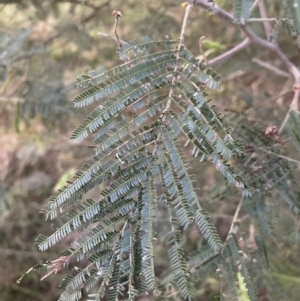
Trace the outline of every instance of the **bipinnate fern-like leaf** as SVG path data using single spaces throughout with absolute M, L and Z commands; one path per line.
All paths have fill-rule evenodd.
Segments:
M 65 186 L 57 197 L 50 198 L 46 218 L 52 219 L 61 214 L 65 223 L 48 237 L 40 235 L 37 239 L 39 250 L 46 250 L 72 233 L 79 232 L 70 249 L 63 251 L 60 261 L 49 263 L 48 272 L 58 271 L 74 258 L 86 265 L 83 269 L 76 268 L 74 274 L 66 276 L 60 285 L 64 290 L 59 301 L 78 301 L 81 297 L 81 290 L 84 286 L 90 294 L 90 300 L 100 301 L 105 296 L 108 301 L 124 299 L 133 300 L 141 294 L 151 290 L 156 295 L 163 293 L 165 284 L 171 281 L 179 290 L 183 298 L 191 300 L 193 293 L 191 281 L 194 270 L 200 275 L 215 269 L 222 257 L 223 243 L 202 204 L 196 191 L 190 166 L 182 148 L 184 141 L 193 144 L 193 156 L 210 162 L 224 175 L 225 179 L 241 190 L 244 196 L 251 197 L 251 191 L 240 176 L 235 173 L 228 163 L 232 156 L 241 154 L 240 144 L 231 137 L 232 130 L 215 111 L 207 96 L 206 88 L 219 89 L 219 75 L 199 61 L 181 44 L 173 40 L 155 41 L 146 38 L 141 42 L 131 42 L 117 49 L 123 64 L 110 70 L 101 67 L 77 78 L 77 85 L 85 90 L 74 99 L 76 107 L 94 105 L 92 112 L 86 119 L 85 123 L 77 127 L 70 138 L 78 142 L 93 134 L 95 155 L 76 173 L 72 182 Z M 161 207 L 167 208 L 169 214 L 170 236 L 168 253 L 170 261 L 170 277 L 159 279 L 155 271 L 154 243 L 157 235 L 154 230 L 155 218 Z M 192 224 L 196 225 L 207 244 L 194 259 L 189 259 L 181 244 L 181 228 L 188 229 Z M 87 193 L 95 187 L 101 187 L 99 198 L 87 198 Z
M 245 24 L 245 22 L 249 19 L 250 15 L 250 11 L 252 6 L 254 2 L 254 0 L 234 0 L 233 6 L 234 4 L 234 10 L 233 15 L 236 22 L 240 24 Z
M 298 0 L 286 0 L 284 2 L 286 10 L 286 15 L 287 17 L 284 23 L 285 23 L 286 27 L 288 31 L 291 36 L 295 36 L 300 35 L 300 1 Z
M 174 281 L 182 295 L 186 299 L 191 300 L 193 294 L 190 280 L 188 276 L 188 266 L 184 250 L 180 247 L 181 239 L 181 234 L 178 228 L 179 225 L 177 219 L 173 216 L 172 212 L 172 208 L 168 205 L 168 209 L 171 226 L 171 233 L 172 237 L 169 243 L 172 246 L 168 249 L 168 253 L 170 260 L 171 266 L 174 276 Z
M 271 42 L 276 42 L 280 26 L 283 25 L 289 35 L 293 37 L 296 37 L 300 35 L 300 0 L 284 0 L 280 1 L 276 0 L 266 0 L 266 5 L 270 11 L 276 12 L 277 21 L 274 24 L 270 38 Z
M 246 260 L 241 251 L 238 244 L 237 239 L 235 235 L 233 235 L 229 238 L 228 243 L 229 248 L 232 256 L 230 258 L 232 259 L 236 269 L 238 270 L 241 275 L 243 281 L 247 290 L 247 294 L 250 301 L 258 301 L 257 296 L 253 281 L 248 271 L 246 264 Z M 232 281 L 230 285 L 233 285 Z M 233 293 L 233 288 L 232 291 Z
M 228 248 L 227 247 L 224 251 L 225 257 L 226 257 L 223 264 L 224 268 L 223 269 L 224 279 L 228 285 L 231 298 L 231 300 L 238 301 L 240 300 L 238 295 L 237 278 L 237 273 L 235 273 L 233 269 L 233 265 L 230 259 L 230 255 L 231 255 Z
M 255 229 L 255 236 L 244 237 L 240 234 L 235 236 L 239 237 L 238 244 L 236 239 L 234 234 L 231 239 L 227 240 L 226 246 L 223 252 L 224 258 L 219 262 L 212 264 L 212 270 L 221 269 L 225 279 L 232 278 L 228 282 L 228 288 L 232 299 L 236 299 L 236 290 L 234 278 L 237 270 L 247 289 L 250 301 L 257 298 L 253 284 L 253 279 L 258 277 L 264 281 L 269 281 L 272 277 L 272 271 L 269 262 L 273 254 L 268 252 L 269 243 L 276 240 L 276 224 L 279 214 L 278 207 L 281 206 L 280 202 L 285 203 L 294 214 L 295 218 L 299 218 L 299 193 L 297 177 L 298 169 L 300 164 L 298 160 L 291 158 L 286 155 L 286 150 L 274 126 L 266 129 L 261 129 L 257 124 L 249 123 L 245 117 L 240 115 L 239 118 L 234 113 L 232 121 L 227 115 L 227 119 L 234 128 L 239 137 L 243 137 L 243 142 L 245 146 L 242 156 L 235 158 L 236 164 L 241 172 L 242 177 L 248 179 L 248 184 L 253 187 L 253 192 L 251 196 L 245 196 L 242 202 L 242 207 L 247 213 L 251 219 L 251 223 Z M 299 113 L 291 110 L 287 124 L 288 131 L 296 148 L 298 143 L 297 141 L 297 132 Z M 227 182 L 223 189 L 218 188 L 219 193 L 215 194 L 219 197 L 232 197 L 232 192 Z M 264 282 L 263 286 L 258 280 L 259 287 L 269 286 L 269 284 Z M 202 266 L 209 266 L 209 261 Z M 241 229 L 238 224 L 234 227 Z M 196 278 L 199 272 L 195 271 Z M 270 128 L 275 132 L 270 133 Z M 254 275 L 249 275 L 255 271 Z M 228 245 L 230 247 L 227 252 Z
M 289 113 L 289 115 L 287 125 L 287 129 L 291 138 L 292 138 L 293 143 L 297 150 L 300 155 L 300 115 L 298 111 L 292 110 Z

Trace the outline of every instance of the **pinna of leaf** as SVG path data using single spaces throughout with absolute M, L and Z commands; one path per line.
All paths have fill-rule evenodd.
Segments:
M 228 126 L 210 103 L 206 89 L 218 89 L 220 76 L 205 64 L 198 61 L 184 45 L 184 35 L 188 18 L 192 6 L 188 3 L 179 40 L 152 40 L 147 37 L 140 41 L 121 43 L 117 33 L 118 18 L 123 15 L 118 11 L 114 11 L 115 23 L 114 31 L 118 45 L 118 54 L 124 63 L 109 70 L 101 67 L 77 78 L 77 85 L 85 90 L 74 99 L 75 106 L 82 107 L 94 104 L 99 105 L 73 133 L 71 138 L 78 142 L 88 137 L 89 133 L 94 135 L 94 155 L 76 174 L 73 181 L 63 188 L 57 197 L 52 197 L 45 213 L 47 219 L 54 219 L 61 212 L 65 223 L 48 237 L 40 235 L 36 241 L 40 250 L 45 251 L 75 231 L 80 233 L 70 249 L 62 251 L 62 256 L 46 265 L 47 271 L 46 277 L 61 270 L 73 257 L 82 263 L 83 269 L 76 268 L 75 276 L 67 275 L 60 284 L 64 290 L 59 301 L 80 300 L 83 286 L 90 293 L 90 300 L 101 300 L 105 295 L 108 300 L 117 300 L 122 295 L 131 300 L 148 291 L 164 294 L 166 285 L 172 283 L 184 298 L 190 300 L 194 295 L 192 280 L 216 269 L 223 263 L 224 273 L 233 281 L 228 283 L 232 297 L 237 295 L 235 284 L 237 273 L 243 282 L 250 300 L 257 300 L 254 286 L 247 268 L 247 260 L 238 241 L 239 234 L 235 227 L 244 201 L 258 216 L 260 203 L 250 203 L 257 194 L 246 185 L 245 181 L 228 163 L 232 156 L 242 154 L 241 145 L 232 138 L 232 128 Z M 226 180 L 242 191 L 242 198 L 238 205 L 227 239 L 222 241 L 215 227 L 211 222 L 197 193 L 188 161 L 188 154 L 183 152 L 181 136 L 193 146 L 195 157 L 213 164 Z M 160 234 L 155 231 L 156 216 L 160 210 L 167 210 L 169 227 L 168 240 L 169 273 L 158 278 L 155 272 L 154 242 Z M 205 245 L 189 257 L 184 249 L 181 233 L 195 224 L 205 241 Z M 105 187 L 97 200 L 87 198 L 87 193 L 95 187 Z M 275 136 L 277 131 L 272 127 L 265 136 Z M 239 17 L 241 23 L 247 19 Z

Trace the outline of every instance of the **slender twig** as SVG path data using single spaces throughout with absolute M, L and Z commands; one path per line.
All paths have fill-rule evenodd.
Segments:
M 292 102 L 290 106 L 291 110 L 299 111 L 298 110 L 298 102 L 300 94 L 300 87 L 295 85 L 294 86 L 294 96 Z
M 226 240 L 227 241 L 229 240 L 231 236 L 235 231 L 235 225 L 238 220 L 238 217 L 242 207 L 242 202 L 243 204 L 244 197 L 242 197 L 239 202 L 234 215 L 232 221 L 228 234 Z
M 268 40 L 271 35 L 272 29 L 269 19 L 268 21 L 268 18 L 265 5 L 263 0 L 258 3 L 260 13 L 263 20 L 263 23 L 264 29 Z M 276 18 L 275 21 L 277 21 Z
M 255 1 L 252 6 L 250 10 L 251 11 L 253 11 L 255 7 L 256 7 L 260 0 L 255 0 Z
M 239 27 L 250 40 L 252 44 L 257 44 L 269 50 L 278 56 L 278 57 L 286 67 L 290 73 L 294 78 L 294 88 L 293 86 L 294 93 L 294 97 L 292 102 L 290 108 L 294 110 L 298 110 L 298 104 L 300 93 L 299 89 L 300 85 L 300 69 L 285 55 L 277 44 L 269 42 L 263 39 L 253 32 L 250 27 L 246 23 L 245 25 L 241 24 L 236 24 L 233 16 L 219 6 L 215 4 L 214 9 L 215 15 L 228 22 L 234 25 Z M 205 0 L 190 0 L 194 5 L 199 6 L 206 9 L 211 9 L 211 4 Z
M 177 64 L 174 69 L 172 78 L 172 82 L 168 97 L 168 100 L 166 105 L 162 113 L 162 123 L 163 125 L 166 121 L 171 106 L 173 94 L 175 89 L 174 86 L 176 82 L 176 74 L 179 66 Z M 182 25 L 181 32 L 179 40 L 178 48 L 178 52 L 184 44 L 184 37 L 187 25 L 187 22 L 191 11 L 193 6 L 194 5 L 190 4 L 186 7 L 184 19 Z M 156 144 L 152 152 L 153 157 L 156 153 L 159 145 L 159 141 L 161 140 L 162 135 L 162 131 L 160 131 L 155 142 L 156 142 Z
M 278 157 L 279 158 L 281 158 L 287 160 L 287 161 L 295 163 L 300 166 L 300 161 L 294 159 L 280 154 L 278 154 L 272 151 L 264 149 L 265 148 L 258 148 L 259 150 L 268 154 L 272 154 Z
M 184 18 L 181 30 L 180 39 L 179 37 L 178 52 L 184 44 L 184 37 L 187 25 L 188 18 L 190 14 L 191 10 L 193 6 L 192 4 L 189 4 L 186 9 Z M 170 109 L 172 98 L 174 91 L 174 87 L 176 80 L 176 73 L 178 68 L 178 64 L 174 69 L 172 81 L 172 85 L 170 89 L 167 103 L 165 108 L 163 112 L 163 121 L 167 120 L 166 119 L 166 114 Z
M 124 233 L 124 232 L 126 229 L 128 223 L 128 219 L 127 219 L 122 228 L 120 232 L 122 236 Z
M 114 29 L 113 31 L 115 35 L 118 45 L 121 49 L 122 45 L 122 44 L 117 33 L 118 20 L 122 15 L 120 11 L 113 11 L 112 14 L 115 18 Z
M 192 4 L 189 4 L 187 7 L 183 23 L 181 32 L 180 41 L 178 46 L 178 50 L 180 50 L 181 46 L 183 46 L 183 43 L 186 26 L 187 21 L 190 13 L 193 6 Z M 168 102 L 164 111 L 163 112 L 164 116 L 163 117 L 163 123 L 166 119 L 166 114 L 164 113 L 168 112 L 170 107 L 171 103 L 172 96 L 174 92 L 174 85 L 177 77 L 173 76 L 172 81 L 172 85 L 169 93 Z M 202 112 L 196 107 L 193 108 L 198 112 L 199 115 L 203 116 Z M 200 88 L 194 83 L 191 84 L 195 87 L 196 91 L 200 91 Z M 178 67 L 178 64 L 174 69 L 174 73 L 175 75 Z M 220 139 L 219 135 L 216 133 L 215 132 L 216 137 Z M 228 135 L 229 137 L 231 136 L 229 135 Z
M 206 56 L 205 55 L 203 48 L 203 41 L 205 38 L 205 36 L 201 36 L 203 37 L 200 37 L 199 42 L 199 49 L 204 61 L 206 65 L 208 65 L 208 61 Z
M 285 126 L 288 121 L 290 113 L 293 110 L 298 111 L 298 101 L 300 96 L 300 92 L 299 88 L 297 89 L 296 85 L 294 88 L 294 94 L 292 102 L 291 101 L 290 107 L 281 126 L 279 130 L 279 133 L 280 135 L 285 127 Z
M 270 64 L 266 62 L 256 58 L 253 58 L 252 61 L 260 65 L 261 66 L 262 66 L 271 71 L 281 76 L 289 78 L 290 76 L 290 74 L 279 69 L 273 65 Z
M 249 18 L 251 19 L 247 20 L 248 23 L 253 22 L 263 22 L 268 21 L 273 22 L 271 21 L 276 22 L 279 20 L 275 18 Z
M 183 47 L 184 41 L 184 36 L 186 31 L 187 23 L 189 16 L 193 6 L 192 4 L 189 4 L 186 9 L 184 19 L 182 25 L 180 37 L 179 42 L 179 48 L 178 46 L 179 50 L 182 45 Z
M 228 22 L 239 27 L 246 35 L 251 41 L 251 43 L 257 44 L 275 53 L 279 57 L 282 62 L 288 69 L 291 74 L 292 74 L 296 81 L 300 83 L 300 71 L 289 59 L 281 50 L 277 45 L 267 41 L 261 38 L 252 31 L 248 25 L 236 25 L 233 16 L 223 9 L 217 5 L 214 6 L 215 15 Z M 193 0 L 193 4 L 202 7 L 208 10 L 211 6 L 207 1 L 203 0 Z
M 111 39 L 117 42 L 118 44 L 118 41 L 116 37 L 112 35 L 102 32 L 98 32 L 98 35 L 103 36 L 103 37 Z M 122 44 L 126 44 L 126 41 L 123 40 L 119 38 L 119 40 L 121 43 Z
M 219 56 L 212 59 L 208 62 L 208 65 L 211 66 L 215 65 L 232 56 L 246 48 L 247 46 L 251 44 L 250 40 L 251 39 L 247 38 L 242 41 L 242 42 L 231 49 L 224 53 Z

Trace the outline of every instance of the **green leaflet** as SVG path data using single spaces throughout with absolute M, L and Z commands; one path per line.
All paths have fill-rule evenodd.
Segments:
M 234 0 L 234 13 L 233 13 L 235 21 L 240 24 L 245 24 L 245 22 L 249 19 L 250 15 L 250 10 L 254 2 L 254 0 Z
M 173 271 L 174 275 L 174 279 L 177 286 L 181 294 L 185 299 L 190 300 L 192 299 L 193 295 L 191 283 L 188 278 L 187 273 L 188 266 L 186 261 L 185 256 L 184 250 L 180 247 L 180 243 L 181 239 L 180 230 L 178 230 L 178 224 L 177 219 L 172 216 L 172 210 L 168 203 L 168 209 L 171 227 L 173 239 L 170 242 L 171 246 L 168 250 L 168 254 L 170 259 L 171 267 Z
M 292 110 L 289 113 L 289 115 L 287 125 L 287 129 L 298 152 L 300 155 L 300 117 L 299 112 Z
M 245 258 L 240 254 L 238 244 L 235 236 L 233 235 L 229 240 L 228 244 L 229 244 L 230 251 L 232 255 L 232 259 L 234 260 L 234 263 L 242 277 L 242 279 L 246 287 L 248 296 L 250 301 L 258 301 L 256 291 L 254 287 L 253 282 L 246 267 Z M 231 281 L 231 285 L 233 285 L 232 283 Z
M 288 31 L 291 36 L 296 36 L 300 34 L 300 1 L 298 0 L 285 0 L 287 15 L 286 26 Z
M 154 211 L 156 208 L 156 203 L 155 192 L 153 182 L 149 179 L 142 191 L 142 195 L 141 200 L 142 204 L 141 219 L 141 230 L 145 233 L 142 237 L 142 255 L 143 259 L 142 264 L 142 270 L 145 277 L 145 281 L 149 289 L 153 290 L 157 290 L 157 281 L 154 270 L 154 264 L 153 241 L 154 240 L 153 233 L 153 221 Z

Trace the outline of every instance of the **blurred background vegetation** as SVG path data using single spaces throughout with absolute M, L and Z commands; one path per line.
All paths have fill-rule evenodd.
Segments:
M 87 147 L 87 142 L 75 146 L 69 139 L 71 133 L 86 114 L 86 110 L 74 110 L 72 100 L 77 93 L 74 84 L 76 76 L 100 65 L 109 68 L 119 63 L 114 40 L 104 34 L 112 35 L 114 20 L 111 14 L 113 10 L 119 10 L 123 13 L 118 30 L 120 38 L 127 41 L 146 35 L 159 38 L 169 37 L 177 38 L 180 32 L 181 22 L 184 11 L 179 0 L 143 0 L 97 0 L 93 1 L 77 0 L 0 0 L 1 19 L 0 24 L 0 166 L 0 301 L 56 300 L 61 291 L 56 288 L 62 276 L 57 275 L 40 282 L 37 274 L 29 275 L 20 286 L 15 281 L 31 266 L 41 260 L 52 260 L 58 258 L 58 249 L 54 248 L 48 253 L 39 253 L 33 242 L 38 233 L 49 234 L 53 231 L 49 223 L 44 223 L 44 217 L 39 212 L 46 202 L 48 197 L 56 191 L 92 153 Z M 223 76 L 221 91 L 211 93 L 219 112 L 233 111 L 239 114 L 247 111 L 252 123 L 259 123 L 262 128 L 274 125 L 280 127 L 292 99 L 292 79 L 288 76 L 271 72 L 256 62 L 263 61 L 281 69 L 279 59 L 265 49 L 252 45 L 225 62 L 213 67 Z M 244 38 L 239 30 L 199 8 L 195 7 L 190 18 L 185 43 L 195 56 L 200 56 L 199 37 L 206 36 L 203 46 L 208 59 L 213 58 L 233 47 Z M 299 235 L 297 231 L 290 237 L 291 230 L 294 226 L 289 215 L 282 214 L 278 217 L 280 241 L 276 242 L 273 255 L 277 279 L 288 291 L 287 300 L 297 300 L 300 293 L 299 287 L 300 277 Z M 227 201 L 211 200 L 209 193 L 219 179 L 209 167 L 204 171 L 195 171 L 202 199 L 207 200 L 206 209 L 211 212 L 222 238 L 226 237 L 236 203 Z M 295 64 L 299 63 L 300 55 L 296 40 L 279 32 L 278 41 L 284 51 Z M 219 286 L 216 279 L 208 278 L 198 291 L 197 300 L 215 300 L 219 293 Z M 158 247 L 157 275 L 165 271 L 164 256 L 159 256 L 162 250 Z M 185 237 L 192 249 L 197 243 L 198 237 L 190 233 Z M 255 22 L 252 26 L 256 33 L 265 38 L 263 25 Z M 221 0 L 217 3 L 231 11 L 231 1 Z M 269 14 L 276 14 L 276 5 L 271 5 Z M 160 222 L 163 228 L 163 215 Z M 70 244 L 71 237 L 65 243 Z

